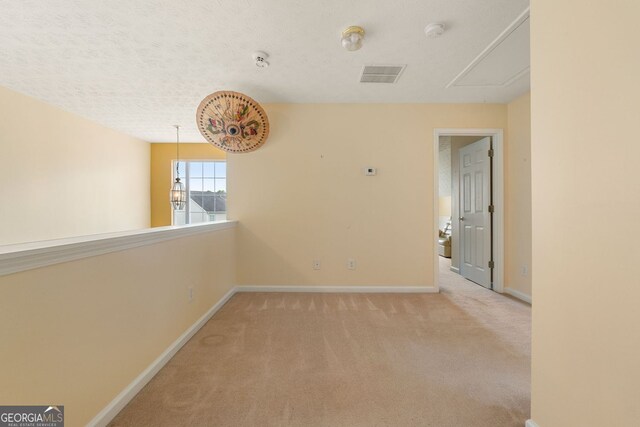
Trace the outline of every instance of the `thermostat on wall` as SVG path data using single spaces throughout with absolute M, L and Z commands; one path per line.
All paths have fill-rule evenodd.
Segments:
M 371 167 L 367 167 L 366 169 L 365 167 L 365 175 L 368 176 L 372 176 L 376 175 L 376 168 Z

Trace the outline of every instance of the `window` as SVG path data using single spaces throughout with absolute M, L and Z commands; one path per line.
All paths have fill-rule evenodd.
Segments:
M 187 201 L 184 210 L 173 210 L 173 224 L 177 225 L 201 223 L 226 219 L 226 161 L 179 161 L 179 173 L 187 193 Z M 173 180 L 175 180 L 175 160 L 172 169 L 174 175 Z

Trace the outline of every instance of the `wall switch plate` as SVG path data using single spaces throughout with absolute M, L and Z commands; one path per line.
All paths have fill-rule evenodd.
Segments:
M 365 175 L 368 176 L 375 176 L 377 172 L 376 168 L 371 167 L 367 167 L 366 169 L 365 167 Z
M 315 270 L 320 270 L 321 268 L 321 263 L 319 259 L 314 259 L 312 262 L 312 268 Z
M 351 258 L 350 257 L 347 261 L 347 269 L 351 270 L 355 270 L 356 268 L 356 260 Z

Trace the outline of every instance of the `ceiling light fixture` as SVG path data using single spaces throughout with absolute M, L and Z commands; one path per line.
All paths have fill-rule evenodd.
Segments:
M 427 25 L 424 30 L 427 37 L 430 38 L 436 38 L 440 36 L 444 33 L 445 29 L 445 24 L 441 23 L 432 23 L 428 25 Z
M 364 29 L 358 26 L 351 26 L 342 32 L 342 45 L 346 50 L 351 51 L 356 51 L 362 47 L 362 43 L 365 33 Z
M 269 56 L 266 52 L 258 51 L 252 54 L 252 56 L 255 62 L 255 65 L 260 68 L 265 68 L 269 67 L 270 63 L 266 60 Z
M 186 201 L 186 193 L 184 183 L 181 182 L 179 175 L 179 125 L 173 125 L 176 129 L 177 134 L 176 143 L 176 176 L 175 181 L 170 191 L 170 201 L 172 205 L 174 210 L 180 210 L 184 209 Z

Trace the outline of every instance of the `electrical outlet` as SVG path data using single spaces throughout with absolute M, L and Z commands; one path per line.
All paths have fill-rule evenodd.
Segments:
M 194 291 L 193 287 L 191 285 L 188 289 L 188 300 L 190 304 L 193 301 Z
M 356 268 L 356 260 L 351 258 L 350 257 L 347 261 L 347 269 L 351 270 L 355 270 Z
M 321 263 L 319 259 L 314 259 L 312 262 L 312 268 L 315 270 L 320 270 L 321 268 Z
M 526 277 L 528 274 L 528 266 L 526 265 L 522 265 L 521 268 L 521 276 Z

